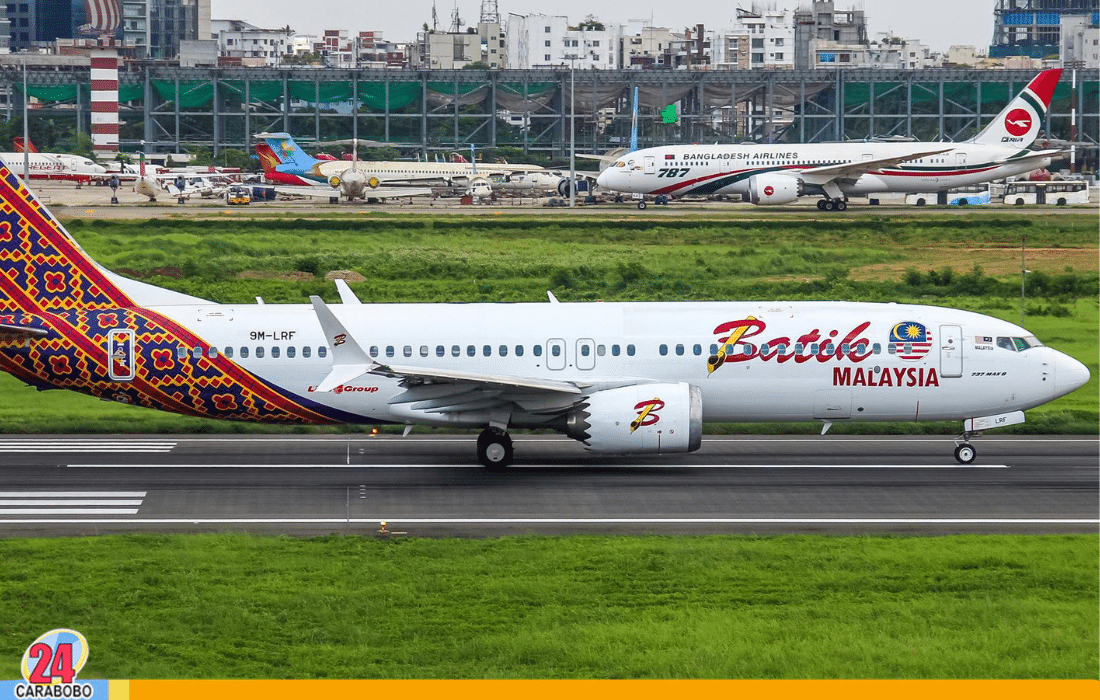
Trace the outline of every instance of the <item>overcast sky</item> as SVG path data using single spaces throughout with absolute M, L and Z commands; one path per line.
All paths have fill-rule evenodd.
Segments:
M 300 34 L 319 34 L 326 29 L 346 29 L 352 34 L 362 31 L 381 30 L 385 39 L 402 42 L 414 40 L 424 23 L 431 25 L 432 0 L 399 0 L 397 5 L 365 1 L 350 3 L 333 0 L 321 0 L 315 4 L 304 0 L 212 0 L 212 18 L 217 19 L 241 19 L 264 28 L 290 27 Z M 839 10 L 864 8 L 866 14 L 869 34 L 888 30 L 901 38 L 919 38 L 933 50 L 944 51 L 951 45 L 972 45 L 979 48 L 988 47 L 992 37 L 994 0 L 838 0 L 834 6 Z M 730 27 L 735 7 L 751 8 L 751 0 L 729 2 L 725 0 L 498 0 L 498 10 L 504 23 L 509 13 L 565 15 L 574 24 L 590 14 L 605 22 L 623 21 L 627 19 L 651 19 L 653 24 L 677 31 L 700 22 L 713 29 Z M 481 0 L 458 0 L 459 13 L 465 25 L 476 25 L 480 15 Z M 439 27 L 444 30 L 450 27 L 455 0 L 435 0 Z M 811 5 L 809 0 L 763 0 L 758 7 L 794 8 Z

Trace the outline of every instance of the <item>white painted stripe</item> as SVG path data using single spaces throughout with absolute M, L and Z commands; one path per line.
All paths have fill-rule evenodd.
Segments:
M 86 498 L 90 497 L 111 498 L 144 498 L 147 492 L 143 491 L 123 492 L 74 491 L 66 492 L 53 492 L 31 491 L 21 492 L 15 491 L 0 492 L 0 498 L 13 498 L 17 497 L 34 498 Z
M 29 499 L 0 499 L 0 506 L 23 506 L 27 507 L 34 506 L 40 507 L 53 506 L 142 506 L 142 500 L 109 499 Z
M 118 92 L 117 88 L 113 90 L 94 90 L 90 92 L 90 102 L 94 107 L 96 103 L 105 104 L 114 104 L 117 110 L 118 100 Z
M 118 80 L 118 75 L 119 71 L 117 67 L 113 68 L 94 67 L 90 69 L 90 80 Z
M 117 111 L 98 112 L 94 111 L 91 114 L 91 124 L 109 124 L 111 125 L 119 123 L 119 119 Z
M 133 515 L 137 513 L 139 509 L 111 508 L 103 508 L 99 509 L 91 508 L 76 508 L 68 509 L 0 508 L 0 515 Z M 27 522 L 25 521 L 11 521 L 14 522 Z
M 861 524 L 882 525 L 898 524 L 945 525 L 1099 525 L 1100 519 L 965 518 L 961 519 L 935 518 L 503 518 L 493 519 L 471 518 L 407 518 L 377 517 L 373 518 L 348 518 L 205 519 L 201 518 L 92 520 L 85 521 L 68 519 L 14 520 L 0 520 L 0 524 L 55 524 L 106 523 L 148 525 L 155 524 L 169 525 L 190 524 L 367 524 L 376 525 L 384 520 L 391 526 L 413 524 L 472 524 L 495 525 L 522 524 L 786 524 L 841 525 Z
M 1008 469 L 1009 465 L 997 464 L 964 465 L 954 464 L 928 465 L 888 465 L 872 464 L 868 465 L 790 464 L 690 464 L 670 463 L 631 464 L 602 463 L 579 465 L 545 464 L 517 464 L 509 466 L 507 470 L 534 469 L 580 469 L 593 467 L 631 469 L 668 469 L 672 468 L 691 469 L 891 469 Z M 182 464 L 164 463 L 132 464 L 109 464 L 73 463 L 64 465 L 69 468 L 92 469 L 268 469 L 467 469 L 484 470 L 483 466 L 476 464 L 347 464 L 340 463 L 324 464 L 241 464 L 237 463 L 225 464 L 199 463 Z

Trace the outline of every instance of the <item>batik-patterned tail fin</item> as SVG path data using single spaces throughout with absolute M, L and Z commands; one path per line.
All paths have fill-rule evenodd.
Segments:
M 13 172 L 0 162 L 0 311 L 53 312 L 77 309 L 89 309 L 132 306 L 132 301 L 116 284 L 114 280 L 85 253 L 56 219 Z

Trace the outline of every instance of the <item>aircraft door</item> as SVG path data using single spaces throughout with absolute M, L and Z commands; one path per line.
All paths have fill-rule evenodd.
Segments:
M 108 332 L 107 343 L 107 350 L 109 358 L 109 377 L 115 381 L 129 381 L 134 379 L 136 373 L 135 368 L 135 351 L 136 343 L 134 330 L 129 329 L 114 329 Z
M 967 157 L 965 152 L 957 152 L 956 155 L 956 165 L 963 166 L 967 165 Z
M 576 365 L 579 370 L 590 370 L 594 369 L 595 361 L 595 345 L 593 340 L 589 339 L 579 339 L 576 344 Z
M 546 365 L 548 369 L 555 370 L 564 370 L 566 362 L 566 345 L 564 339 L 549 339 L 546 344 Z
M 643 166 L 645 174 L 653 174 L 656 172 L 655 161 L 655 156 L 644 156 Z
M 954 325 L 940 325 L 940 341 L 941 349 L 940 356 L 941 364 L 940 377 L 961 377 L 963 369 L 962 352 L 962 330 L 960 326 Z

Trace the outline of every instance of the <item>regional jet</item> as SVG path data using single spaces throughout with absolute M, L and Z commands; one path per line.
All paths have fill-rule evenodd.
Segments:
M 686 195 L 735 194 L 757 205 L 779 205 L 791 203 L 803 196 L 819 196 L 818 209 L 830 211 L 847 209 L 846 196 L 893 192 L 931 192 L 1002 179 L 1048 166 L 1053 158 L 1064 153 L 1061 149 L 1029 150 L 1040 129 L 1062 71 L 1055 68 L 1041 72 L 976 136 L 964 142 L 863 142 L 750 145 L 727 144 L 654 147 L 631 152 L 604 170 L 596 182 L 602 187 L 614 191 L 668 198 Z M 643 197 L 637 207 L 647 207 Z
M 805 301 L 735 302 L 558 303 L 551 294 L 547 303 L 363 304 L 338 280 L 339 305 L 311 296 L 309 304 L 219 304 L 124 278 L 96 264 L 34 195 L 4 166 L 0 169 L 0 368 L 39 390 L 65 388 L 121 403 L 203 417 L 281 424 L 395 424 L 483 429 L 477 440 L 477 459 L 488 467 L 502 467 L 514 460 L 510 428 L 546 428 L 560 431 L 600 454 L 688 453 L 701 447 L 704 421 L 817 421 L 827 430 L 835 422 L 962 420 L 954 457 L 963 464 L 976 459 L 971 438 L 985 430 L 1024 421 L 1024 411 L 1075 391 L 1090 379 L 1086 367 L 1015 324 L 973 312 L 922 305 Z

